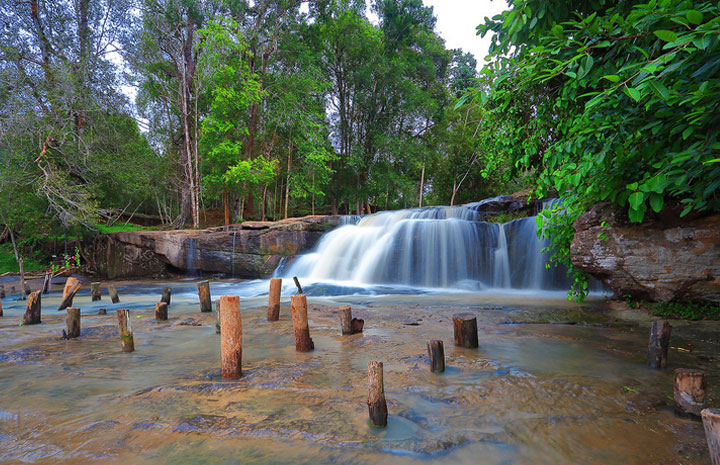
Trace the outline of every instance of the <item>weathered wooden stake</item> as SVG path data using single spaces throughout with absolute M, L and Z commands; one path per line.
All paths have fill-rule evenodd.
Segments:
M 104 308 L 100 308 L 98 311 L 98 315 L 105 315 L 107 314 L 107 310 Z
M 107 287 L 108 292 L 111 298 L 112 303 L 115 304 L 119 303 L 120 301 L 117 291 L 116 287 L 114 285 L 110 284 Z
M 167 321 L 168 319 L 168 304 L 164 302 L 158 302 L 160 303 L 156 303 L 155 312 L 155 319 L 158 321 Z
M 2 303 L 0 300 L 0 317 L 4 316 L 3 315 Z
M 219 313 L 222 313 L 221 338 L 222 376 L 225 379 L 234 379 L 239 378 L 242 374 L 242 322 L 241 318 L 239 296 L 221 296 L 219 302 Z
M 205 280 L 197 283 L 198 293 L 201 308 L 201 312 L 212 312 L 212 304 L 210 292 L 210 288 L 209 281 Z
M 351 306 L 342 306 L 339 308 L 341 327 L 342 334 L 346 335 L 347 334 L 352 334 L 352 328 L 351 324 L 352 320 L 352 315 Z
M 91 283 L 91 299 L 93 302 L 102 300 L 101 299 L 101 295 L 100 282 L 95 282 Z
M 427 345 L 430 362 L 430 368 L 432 372 L 445 372 L 444 347 L 443 341 L 439 340 L 430 340 Z
M 46 272 L 45 274 L 43 283 L 42 288 L 42 293 L 47 295 L 50 291 L 50 285 L 52 278 L 52 273 L 50 272 Z
M 5 288 L 3 284 L 0 284 L 0 298 L 4 298 L 6 297 L 6 293 Z
M 267 317 L 267 321 L 279 321 L 280 303 L 282 280 L 281 278 L 273 278 L 270 280 L 269 295 L 269 300 Z
M 368 406 L 370 420 L 373 426 L 378 427 L 385 427 L 387 423 L 388 412 L 384 392 L 383 367 L 383 362 L 371 361 L 368 364 L 368 398 L 367 402 Z
M 478 340 L 477 319 L 473 314 L 467 313 L 457 314 L 453 316 L 454 332 L 455 345 L 469 348 L 478 348 Z
M 668 321 L 653 321 L 651 327 L 650 337 L 648 349 L 649 357 L 649 364 L 650 368 L 659 369 L 666 367 L 668 350 L 672 327 Z
M 66 321 L 67 331 L 65 335 L 67 339 L 80 337 L 81 326 L 80 323 L 80 308 L 72 308 L 67 308 Z
M 703 409 L 701 415 L 705 431 L 706 441 L 707 441 L 712 465 L 720 465 L 720 409 Z
M 216 334 L 221 334 L 221 316 L 219 306 L 219 300 L 216 300 L 215 303 L 216 323 Z
M 119 328 L 119 336 L 120 334 L 122 352 L 134 352 L 134 341 L 133 334 L 130 323 L 130 313 L 129 309 L 118 309 L 117 312 Z
M 73 299 L 75 295 L 81 287 L 81 283 L 77 278 L 68 277 L 63 290 L 63 297 L 59 307 L 58 306 L 58 311 L 63 310 L 72 305 Z
M 683 416 L 692 416 L 699 417 L 702 411 L 706 406 L 706 392 L 707 388 L 705 372 L 699 370 L 679 368 L 675 369 L 674 388 L 675 410 L 676 414 Z
M 162 295 L 161 302 L 168 304 L 166 305 L 170 305 L 171 301 L 171 288 L 167 287 L 164 287 L 162 291 Z
M 296 342 L 296 350 L 302 352 L 307 352 L 314 349 L 314 343 L 310 336 L 307 311 L 307 301 L 306 296 L 301 294 L 291 296 L 291 310 L 293 321 L 294 331 Z
M 297 276 L 293 277 L 294 282 L 298 290 L 298 294 L 303 294 L 303 291 L 299 281 L 297 277 L 295 277 Z
M 23 324 L 26 325 L 38 324 L 41 323 L 41 291 L 39 290 L 34 292 L 33 292 L 28 296 L 26 312 L 25 312 L 23 320 Z
M 24 261 L 22 257 L 21 256 L 18 260 L 20 275 L 21 282 L 20 283 L 22 300 L 25 300 L 29 290 L 29 289 L 26 284 L 25 280 L 24 271 Z

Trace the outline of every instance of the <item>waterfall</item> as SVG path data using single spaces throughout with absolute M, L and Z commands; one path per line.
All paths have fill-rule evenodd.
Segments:
M 236 242 L 237 230 L 233 231 L 232 241 L 232 245 L 231 264 L 231 277 L 234 277 L 235 259 Z
M 195 274 L 195 268 L 194 264 L 195 254 L 195 238 L 192 237 L 188 239 L 187 261 L 187 265 L 186 269 L 188 274 L 193 275 Z
M 504 224 L 483 222 L 482 206 L 494 198 L 477 203 L 453 207 L 438 207 L 382 212 L 362 217 L 353 217 L 341 222 L 339 227 L 325 234 L 313 252 L 299 257 L 284 270 L 276 273 L 286 277 L 299 276 L 310 282 L 330 281 L 372 285 L 376 284 L 439 288 L 482 289 L 490 288 L 507 289 L 565 290 L 570 287 L 564 268 L 547 266 L 549 257 L 540 251 L 549 244 L 547 240 L 537 238 L 536 217 L 521 218 Z

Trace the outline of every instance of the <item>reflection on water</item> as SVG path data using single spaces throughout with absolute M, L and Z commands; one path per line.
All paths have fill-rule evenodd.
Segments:
M 309 298 L 311 332 L 317 349 L 310 353 L 296 353 L 288 303 L 293 286 L 285 287 L 280 322 L 265 322 L 267 281 L 212 281 L 212 295 L 243 295 L 243 379 L 225 382 L 219 378 L 219 339 L 214 330 L 215 315 L 200 313 L 194 280 L 170 282 L 173 292 L 169 322 L 155 323 L 152 310 L 167 282 L 118 283 L 121 302 L 113 306 L 105 294 L 101 302 L 91 302 L 88 289 L 81 290 L 74 302 L 83 312 L 81 338 L 66 341 L 59 338 L 66 312 L 57 312 L 59 291 L 43 297 L 43 325 L 19 327 L 24 305 L 11 296 L 2 302 L 5 315 L 0 322 L 0 463 L 131 463 L 135 464 L 360 463 L 397 464 L 437 462 L 477 464 L 647 464 L 698 464 L 708 462 L 701 424 L 676 418 L 668 406 L 672 393 L 672 372 L 645 369 L 647 325 L 618 322 L 600 302 L 581 307 L 551 298 L 439 292 L 396 287 L 334 298 L 336 287 Z M 680 366 L 706 369 L 712 399 L 720 382 L 718 375 L 717 325 L 710 323 L 676 324 L 672 346 L 694 342 L 694 352 L 671 352 L 671 369 Z M 385 361 L 385 387 L 390 415 L 387 429 L 371 429 L 367 423 L 366 372 L 368 360 Z M 453 347 L 451 315 L 459 310 L 477 313 L 481 346 L 477 351 Z M 114 311 L 118 308 L 131 308 L 136 352 L 121 354 Z M 347 302 L 366 321 L 364 334 L 341 337 L 335 308 Z M 442 375 L 429 373 L 425 343 L 430 339 L 445 340 L 448 371 Z M 97 316 L 98 308 L 108 308 L 108 316 Z

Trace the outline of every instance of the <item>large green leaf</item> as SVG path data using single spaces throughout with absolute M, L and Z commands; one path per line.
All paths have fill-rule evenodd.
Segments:
M 676 33 L 672 31 L 668 30 L 657 30 L 652 32 L 660 39 L 666 42 L 674 42 L 678 37 Z

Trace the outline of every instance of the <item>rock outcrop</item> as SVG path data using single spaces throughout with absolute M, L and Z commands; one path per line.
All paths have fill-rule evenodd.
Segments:
M 216 272 L 238 277 L 253 278 L 269 277 L 283 259 L 291 259 L 297 254 L 309 251 L 324 233 L 338 224 L 339 216 L 309 216 L 274 222 L 247 222 L 224 228 L 212 228 L 203 230 L 137 231 L 98 235 L 93 242 L 83 246 L 83 255 L 96 273 L 111 279 L 127 277 L 155 276 L 164 275 L 170 270 L 196 272 Z
M 720 213 L 687 221 L 658 221 L 635 225 L 622 222 L 608 205 L 599 204 L 581 216 L 575 223 L 576 234 L 571 246 L 572 262 L 577 266 L 612 289 L 617 297 L 629 295 L 635 298 L 653 301 L 688 300 L 720 302 Z

